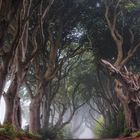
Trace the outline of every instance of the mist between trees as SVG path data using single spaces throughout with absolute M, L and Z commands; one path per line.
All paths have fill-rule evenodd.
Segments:
M 4 119 L 4 124 L 11 124 L 17 130 L 21 130 L 22 117 L 28 121 L 28 131 L 32 133 L 41 135 L 46 138 L 55 139 L 69 138 L 73 136 L 70 123 L 75 115 L 83 108 L 88 108 L 88 110 L 84 109 L 85 114 L 80 114 L 81 121 L 75 123 L 75 132 L 83 122 L 99 137 L 116 137 L 124 134 L 128 135 L 132 132 L 140 130 L 140 121 L 139 117 L 140 111 L 140 86 L 139 84 L 140 78 L 139 74 L 140 70 L 140 65 L 139 61 L 140 57 L 140 4 L 139 0 L 85 0 L 15 0 L 11 1 L 7 0 L 1 0 L 0 3 L 0 96 L 4 98 L 6 106 L 6 111 Z M 26 115 L 26 109 L 29 115 Z M 5 86 L 9 82 L 9 86 Z

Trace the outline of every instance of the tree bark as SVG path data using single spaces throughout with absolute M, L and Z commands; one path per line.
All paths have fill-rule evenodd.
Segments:
M 15 79 L 11 84 L 11 86 L 9 88 L 8 92 L 4 94 L 4 98 L 6 105 L 6 112 L 5 116 L 4 123 L 12 124 L 13 112 L 14 114 L 13 110 L 14 106 L 14 102 L 16 94 L 15 94 L 17 91 L 17 84 Z
M 124 110 L 125 118 L 127 126 L 130 132 L 133 132 L 139 129 L 140 129 L 140 117 L 139 119 L 140 111 L 140 88 L 139 84 L 140 76 L 135 74 L 131 72 L 125 71 L 127 72 L 122 72 L 118 69 L 116 68 L 108 62 L 104 60 L 102 60 L 103 65 L 105 66 L 112 76 L 113 76 L 118 80 L 115 80 L 115 91 L 119 99 L 123 106 Z M 125 91 L 126 93 L 123 92 Z
M 6 77 L 3 73 L 1 69 L 0 70 L 0 98 L 1 100 L 1 95 L 2 95 L 5 81 L 5 77 Z
M 136 131 L 140 129 L 140 124 L 139 126 L 140 122 L 139 124 L 140 120 L 139 118 L 140 112 L 139 108 L 135 102 L 130 102 L 132 103 L 125 102 L 127 103 L 123 104 L 125 118 L 126 124 L 129 131 L 132 132 Z
M 12 123 L 15 128 L 19 130 L 20 128 L 21 130 L 21 120 L 22 122 L 21 117 L 21 112 L 20 99 L 17 95 L 14 100 L 13 114 Z
M 6 105 L 6 112 L 5 116 L 4 123 L 8 124 L 12 124 L 15 128 L 16 129 L 20 129 L 21 127 L 21 111 L 20 102 L 20 98 L 19 98 L 17 93 L 18 91 L 18 84 L 20 83 L 17 83 L 17 78 L 15 78 L 13 82 L 12 82 L 10 87 L 9 88 L 8 92 L 4 94 L 4 98 Z
M 35 97 L 34 96 L 31 100 L 30 106 L 29 109 L 30 109 L 29 112 L 30 116 L 29 121 L 29 132 L 36 134 L 38 134 L 40 130 L 40 99 Z
M 131 88 L 130 85 L 126 85 L 128 86 L 124 87 L 128 89 L 126 91 L 125 89 L 126 94 L 125 92 L 126 95 L 124 97 L 124 89 L 123 90 L 124 85 L 121 84 L 123 83 L 118 82 L 120 81 L 115 80 L 115 91 L 118 97 L 122 104 L 123 105 L 125 118 L 126 124 L 130 132 L 136 131 L 136 130 L 140 129 L 140 121 L 139 117 L 138 117 L 140 113 L 140 109 L 139 104 L 136 100 L 137 97 L 133 97 L 133 95 L 134 95 L 139 96 L 139 94 L 138 94 L 136 95 L 135 92 L 136 91 L 130 92 L 129 88 Z M 137 92 L 139 93 L 139 91 Z
M 16 13 L 17 14 L 19 6 L 20 8 L 20 3 L 22 2 L 18 1 L 14 1 L 14 2 L 7 0 L 1 0 L 0 5 L 0 56 L 1 60 L 0 67 L 0 98 L 3 91 L 4 86 L 7 74 L 8 66 L 8 64 L 10 60 L 9 52 L 5 52 L 4 47 L 5 47 L 5 43 L 6 35 L 8 31 L 9 26 L 15 18 Z
M 14 99 L 11 99 L 14 97 L 6 96 L 8 95 L 4 96 L 4 98 L 6 105 L 6 111 L 4 120 L 4 124 L 12 124 L 13 110 L 14 103 Z
M 47 128 L 49 125 L 50 114 L 51 108 L 50 109 L 51 104 L 49 100 L 45 100 L 43 103 L 42 112 L 42 128 Z

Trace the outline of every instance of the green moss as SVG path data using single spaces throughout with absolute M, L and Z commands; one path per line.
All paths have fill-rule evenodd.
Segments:
M 9 124 L 6 124 L 0 128 L 0 134 L 3 134 L 10 137 L 11 138 L 15 138 L 16 136 L 16 132 L 13 126 Z
M 22 130 L 16 131 L 12 125 L 6 124 L 0 127 L 0 134 L 6 135 L 7 136 L 13 139 L 17 137 L 19 138 L 23 137 L 27 137 L 31 139 L 41 139 L 41 136 L 40 135 L 36 135 L 34 134 L 28 133 Z
M 21 138 L 22 137 L 26 137 L 32 139 L 41 139 L 41 136 L 36 134 L 29 133 L 22 130 L 16 132 L 16 137 Z

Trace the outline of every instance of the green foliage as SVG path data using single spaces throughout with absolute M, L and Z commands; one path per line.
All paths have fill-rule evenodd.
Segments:
M 5 124 L 4 126 L 0 128 L 0 134 L 3 134 L 10 137 L 11 138 L 15 138 L 16 136 L 16 132 L 13 126 L 9 124 Z
M 101 130 L 104 128 L 102 128 L 104 125 L 104 120 L 102 116 L 100 117 L 99 117 L 95 125 L 94 129 L 94 133 L 97 138 L 99 138 L 101 134 Z
M 22 137 L 26 137 L 32 139 L 41 139 L 42 137 L 41 136 L 36 134 L 28 133 L 22 130 L 16 132 L 16 137 L 21 138 Z
M 131 2 L 130 2 L 126 4 L 125 7 L 128 11 L 129 12 L 131 12 L 139 8 L 140 8 L 140 3 L 135 4 Z
M 64 138 L 67 139 L 73 139 L 73 134 L 69 125 L 68 125 L 62 130 L 63 132 Z
M 136 132 L 134 132 L 130 135 L 133 137 L 140 137 L 140 130 Z
M 126 9 L 131 10 L 136 7 L 135 4 L 131 3 L 128 3 L 125 7 Z
M 59 131 L 57 132 L 57 136 L 56 140 L 63 140 L 64 138 L 63 131 Z
M 7 136 L 13 139 L 17 137 L 19 138 L 24 137 L 30 138 L 35 140 L 36 139 L 41 139 L 41 136 L 32 134 L 30 133 L 28 133 L 22 130 L 16 131 L 12 125 L 10 124 L 6 124 L 1 127 L 0 128 L 0 134 L 6 135 Z
M 124 110 L 120 109 L 116 117 L 116 119 L 113 119 L 109 124 L 105 124 L 105 120 L 101 117 L 102 118 L 99 118 L 98 122 L 100 123 L 96 123 L 95 129 L 94 129 L 96 137 L 101 138 L 114 138 L 119 136 L 123 134 L 123 133 L 126 129 L 126 126 L 124 116 L 123 111 Z
M 48 138 L 49 139 L 58 140 L 62 140 L 63 138 L 63 132 L 52 128 L 43 128 L 40 133 L 43 139 L 44 140 L 46 140 Z
M 71 70 L 67 79 L 67 83 L 68 91 L 69 96 L 72 96 L 74 92 L 73 92 L 75 89 L 75 87 L 79 87 L 77 88 L 78 90 L 78 97 L 77 101 L 82 101 L 88 99 L 85 97 L 89 97 L 87 95 L 88 90 L 90 90 L 93 85 L 92 80 L 93 75 L 90 75 L 91 71 L 92 73 L 95 68 L 96 70 L 96 66 L 94 62 L 94 58 L 95 58 L 92 52 L 85 52 L 81 55 L 83 56 L 77 61 L 79 62 L 76 62 L 72 70 Z M 85 83 L 89 84 L 88 88 Z M 90 81 L 86 79 L 88 79 L 89 77 Z
M 123 132 L 122 136 L 127 137 L 125 136 L 130 136 L 130 130 L 126 127 Z

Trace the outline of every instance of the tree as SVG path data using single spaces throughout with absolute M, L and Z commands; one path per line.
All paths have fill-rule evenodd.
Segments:
M 123 53 L 126 51 L 123 49 L 124 43 L 124 37 L 118 27 L 119 27 L 118 21 L 119 19 L 118 17 L 125 13 L 123 13 L 123 10 L 125 10 L 127 13 L 127 9 L 124 8 L 130 3 L 128 2 L 118 1 L 115 3 L 117 1 L 112 1 L 111 3 L 108 3 L 108 1 L 105 1 L 105 5 L 106 9 L 105 12 L 105 16 L 107 23 L 109 29 L 112 37 L 115 43 L 115 45 L 117 49 L 117 55 L 116 59 L 114 63 L 114 67 L 115 67 L 118 69 L 122 69 L 123 66 L 127 63 L 137 50 L 140 46 L 139 38 L 138 40 L 137 37 L 137 32 L 135 37 L 134 30 L 132 30 L 136 25 L 134 24 L 137 24 L 138 19 L 136 17 L 136 23 L 130 24 L 128 27 L 127 22 L 125 26 L 127 26 L 130 33 L 130 42 L 131 46 L 128 49 L 127 53 Z M 117 95 L 124 108 L 125 117 L 128 129 L 131 131 L 134 131 L 133 126 L 134 128 L 136 127 L 131 119 L 133 119 L 129 116 L 131 116 L 130 109 L 128 105 L 128 99 L 124 96 L 130 94 L 128 93 L 124 93 L 123 87 L 122 87 L 120 82 L 117 80 L 115 80 L 115 92 Z M 125 9 L 121 9 L 123 8 Z M 127 17 L 126 18 L 127 20 Z M 123 22 L 123 19 L 122 20 Z
M 86 11 L 82 16 L 83 20 L 81 20 L 84 28 L 86 29 L 87 36 L 84 36 L 83 41 L 89 41 L 90 46 L 92 46 L 93 50 L 96 55 L 98 61 L 101 58 L 105 58 L 113 63 L 116 68 L 122 70 L 124 66 L 125 65 L 126 65 L 132 69 L 133 69 L 135 64 L 135 69 L 138 65 L 138 63 L 133 63 L 137 60 L 132 58 L 137 58 L 139 57 L 135 54 L 138 54 L 140 45 L 139 42 L 139 27 L 138 29 L 139 23 L 139 2 L 137 1 L 126 1 L 118 0 L 120 1 L 111 0 L 113 1 L 107 0 L 105 1 L 98 1 L 94 2 L 88 1 L 87 3 L 92 5 L 91 7 L 87 6 L 86 9 L 85 7 Z M 115 80 L 115 92 L 117 97 L 123 106 L 127 124 L 127 128 L 131 129 L 130 123 L 128 117 L 126 116 L 129 116 L 129 111 L 127 105 L 127 101 L 121 101 L 123 100 L 123 96 L 127 94 L 126 91 L 124 94 L 124 90 L 122 87 L 122 90 L 119 95 L 119 90 L 116 91 L 117 87 L 117 83 L 116 82 L 120 83 L 119 81 Z M 114 92 L 107 91 L 109 92 L 107 92 L 106 96 L 101 95 L 102 98 L 107 97 L 106 99 L 110 96 L 110 92 L 112 97 L 114 96 Z M 113 81 L 109 84 L 109 88 L 113 90 L 113 84 L 112 86 Z M 104 72 L 101 78 L 101 80 L 103 84 L 101 85 L 106 85 L 106 83 L 103 83 L 103 79 Z M 101 92 L 100 88 L 96 88 L 99 94 Z M 109 98 L 109 102 L 113 103 L 114 101 L 114 97 L 113 101 Z M 94 101 L 95 103 L 99 100 L 95 99 Z M 90 10 L 90 14 L 88 14 L 88 13 Z M 113 110 L 112 112 L 111 110 L 111 116 L 112 114 Z M 91 13 L 92 11 L 93 13 L 92 15 Z M 86 22 L 84 22 L 85 20 L 86 18 Z M 117 103 L 119 105 L 118 100 Z M 98 2 L 98 7 L 97 5 Z M 100 104 L 100 99 L 99 102 Z
M 7 48 L 5 44 L 6 38 L 8 34 L 8 30 L 10 25 L 13 21 L 17 14 L 19 9 L 20 3 L 19 1 L 16 1 L 12 3 L 11 1 L 9 4 L 9 1 L 1 1 L 0 6 L 1 15 L 0 16 L 1 16 L 0 27 L 0 56 L 1 60 L 0 67 L 0 97 L 1 97 L 6 79 L 8 71 L 8 66 L 10 59 L 9 54 L 10 56 L 10 51 L 8 52 L 6 51 L 6 47 Z
M 3 42 L 3 46 L 1 49 L 2 53 L 1 57 L 2 63 L 1 62 L 2 67 L 2 71 L 0 72 L 4 71 L 5 74 L 2 74 L 3 82 L 1 83 L 5 84 L 6 80 L 6 79 L 9 75 L 11 81 L 11 85 L 7 93 L 4 93 L 4 97 L 7 105 L 6 111 L 7 111 L 5 119 L 5 123 L 13 123 L 14 127 L 20 128 L 20 124 L 19 119 L 20 121 L 20 115 L 17 116 L 19 108 L 19 102 L 18 91 L 27 71 L 28 66 L 30 61 L 32 57 L 32 54 L 30 58 L 25 60 L 25 56 L 27 52 L 27 45 L 28 37 L 27 39 L 28 27 L 28 19 L 31 3 L 31 1 L 28 1 L 26 7 L 24 7 L 24 3 L 19 2 L 15 1 L 15 3 L 11 3 L 11 5 L 7 4 L 6 3 L 2 1 L 2 5 L 9 5 L 9 12 L 3 14 L 8 14 L 4 17 L 6 21 L 7 22 L 8 22 L 7 28 L 5 31 L 5 36 L 3 36 L 5 42 Z M 1 88 L 3 88 L 3 85 L 1 85 Z M 12 14 L 10 13 L 14 13 L 14 15 Z M 17 25 L 17 27 L 14 26 Z M 13 11 L 10 10 L 15 10 Z
M 127 116 L 130 124 L 129 125 L 130 128 L 128 128 L 132 131 L 135 131 L 139 129 L 140 129 L 140 125 L 139 114 L 140 110 L 139 105 L 139 95 L 140 89 L 139 84 L 140 76 L 127 71 L 123 72 L 121 72 L 121 71 L 117 69 L 112 65 L 108 62 L 104 60 L 102 60 L 102 62 L 104 66 L 116 79 L 120 81 L 123 86 L 125 86 L 125 87 L 128 92 L 128 94 L 124 96 L 124 99 L 127 100 L 128 108 L 129 112 L 128 113 L 130 114 L 126 114 L 129 116 Z M 119 86 L 118 88 L 120 88 Z
M 36 1 L 33 5 L 32 1 L 28 1 L 24 0 L 23 2 L 18 2 L 16 1 L 10 4 L 10 5 L 6 3 L 2 1 L 2 5 L 1 9 L 6 7 L 3 6 L 9 5 L 10 10 L 6 8 L 6 9 L 10 11 L 6 13 L 5 12 L 5 11 L 2 12 L 7 23 L 7 29 L 4 30 L 5 33 L 2 33 L 2 38 L 4 38 L 5 42 L 1 43 L 4 44 L 1 49 L 2 54 L 1 57 L 1 62 L 2 60 L 1 66 L 2 72 L 1 70 L 1 75 L 0 75 L 2 79 L 1 86 L 0 86 L 3 90 L 3 85 L 5 84 L 7 76 L 8 77 L 10 77 L 11 84 L 7 92 L 3 94 L 7 105 L 6 111 L 5 123 L 12 123 L 15 127 L 16 128 L 20 128 L 20 111 L 19 112 L 20 106 L 20 99 L 18 93 L 19 90 L 23 82 L 29 67 L 30 63 L 33 59 L 33 58 L 36 54 L 38 49 L 36 44 L 37 34 L 37 33 L 41 32 L 41 30 L 39 22 L 37 22 L 34 26 L 30 27 L 30 22 L 31 24 L 32 20 L 30 17 L 34 12 L 35 8 L 41 8 L 42 2 L 38 2 Z M 42 23 L 49 9 L 50 5 L 43 12 L 41 18 L 37 17 L 41 23 Z M 31 36 L 29 28 L 33 33 Z M 7 42 L 7 47 L 6 45 Z
M 61 71 L 64 64 L 68 62 L 68 60 L 77 55 L 79 55 L 85 51 L 85 48 L 82 46 L 74 45 L 77 43 L 73 42 L 68 44 L 66 39 L 69 39 L 68 35 L 73 34 L 70 32 L 72 27 L 76 24 L 75 23 L 71 23 L 71 18 L 70 18 L 73 13 L 72 9 L 73 7 L 68 9 L 65 7 L 65 3 L 61 2 L 54 2 L 53 7 L 57 7 L 55 9 L 51 9 L 48 18 L 48 23 L 44 22 L 44 23 L 41 29 L 42 33 L 37 36 L 41 40 L 36 41 L 36 44 L 39 48 L 40 44 L 41 46 L 38 50 L 38 54 L 34 60 L 31 69 L 33 69 L 33 74 L 32 71 L 29 75 L 35 74 L 35 77 L 33 76 L 36 80 L 35 84 L 36 86 L 36 92 L 29 90 L 31 100 L 30 109 L 30 121 L 29 128 L 30 132 L 37 133 L 39 132 L 40 126 L 40 106 L 43 99 L 43 98 L 47 98 L 45 105 L 46 112 L 44 124 L 45 125 L 47 126 L 49 120 L 51 103 L 57 92 L 55 93 L 49 93 L 48 88 L 49 83 L 58 78 L 58 82 L 59 80 L 59 73 L 61 77 Z M 62 12 L 63 12 L 67 14 L 62 17 Z M 26 83 L 29 84 L 28 81 L 28 77 Z M 50 100 L 48 98 L 49 96 Z M 64 8 L 63 6 L 64 3 Z

